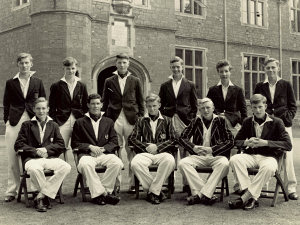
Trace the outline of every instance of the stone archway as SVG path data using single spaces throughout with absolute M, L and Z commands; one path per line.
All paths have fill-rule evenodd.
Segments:
M 97 93 L 102 94 L 102 87 L 104 83 L 103 80 L 111 76 L 111 72 L 114 70 L 116 57 L 112 56 L 113 57 L 108 57 L 98 62 L 94 67 L 92 71 L 92 78 L 91 76 L 93 87 L 92 85 L 92 89 L 93 93 Z M 142 63 L 131 57 L 130 58 L 130 65 L 128 70 L 134 74 L 141 80 L 144 96 L 148 95 L 148 94 L 150 90 L 150 83 L 151 81 L 149 73 L 145 66 Z M 108 72 L 104 75 L 105 70 L 106 71 Z

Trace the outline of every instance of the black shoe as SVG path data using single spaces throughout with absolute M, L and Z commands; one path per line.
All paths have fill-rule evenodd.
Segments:
M 48 196 L 45 196 L 43 199 L 43 203 L 46 207 L 48 209 L 52 209 L 52 206 L 50 200 Z
M 239 209 L 243 208 L 244 204 L 241 198 L 238 198 L 232 201 L 228 201 L 229 208 L 232 209 Z
M 10 202 L 14 200 L 15 198 L 15 196 L 6 196 L 4 200 L 6 201 L 4 202 Z
M 201 203 L 201 199 L 200 199 L 199 195 L 195 195 L 193 196 L 189 196 L 187 199 L 188 205 L 200 204 Z
M 94 198 L 92 198 L 92 203 L 99 205 L 106 205 L 105 198 L 105 196 L 101 195 L 99 196 L 98 196 Z
M 187 196 L 191 196 L 191 191 L 189 185 L 184 185 L 183 188 L 182 192 L 185 193 L 186 193 L 189 195 Z
M 214 195 L 210 198 L 206 197 L 208 196 L 203 195 L 200 200 L 200 204 L 201 203 L 205 205 L 212 205 L 218 201 L 218 197 Z
M 298 200 L 298 196 L 294 191 L 292 194 L 291 192 L 288 196 L 290 200 Z
M 128 191 L 127 193 L 130 194 L 135 194 L 136 192 L 135 186 L 131 186 Z
M 231 194 L 233 194 L 241 196 L 246 192 L 246 188 L 245 190 L 241 190 L 239 189 L 235 191 Z
M 105 202 L 108 204 L 115 205 L 120 201 L 120 197 L 117 196 L 112 194 L 107 194 L 105 197 Z
M 34 200 L 36 211 L 41 212 L 47 212 L 47 207 L 44 205 L 43 200 L 44 202 L 44 198 L 38 198 L 40 199 L 36 199 Z
M 153 193 L 149 192 L 147 195 L 146 200 L 152 203 L 153 204 L 160 204 L 161 203 L 158 195 L 156 195 Z
M 257 207 L 259 207 L 259 205 L 258 201 L 254 200 L 256 199 L 251 198 L 244 207 L 243 209 L 246 210 L 252 210 Z
M 159 201 L 162 202 L 167 199 L 167 197 L 162 191 L 159 196 Z

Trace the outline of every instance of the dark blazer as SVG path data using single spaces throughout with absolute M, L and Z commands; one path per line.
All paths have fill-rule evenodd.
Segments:
M 250 148 L 245 149 L 243 153 L 252 154 L 260 154 L 266 156 L 271 156 L 277 158 L 281 156 L 284 151 L 290 151 L 292 147 L 291 141 L 282 121 L 276 117 L 270 116 L 273 121 L 266 122 L 264 125 L 261 136 L 261 139 L 268 140 L 268 147 Z M 235 138 L 235 145 L 239 148 L 244 148 L 243 144 L 246 139 L 250 139 L 252 137 L 256 137 L 255 127 L 254 126 L 253 117 L 247 117 L 244 121 L 242 126 Z
M 140 153 L 147 152 L 146 147 L 151 143 L 156 144 L 158 149 L 157 150 L 158 153 L 167 152 L 174 153 L 175 145 L 176 142 L 175 137 L 175 132 L 170 118 L 162 115 L 163 119 L 159 118 L 158 119 L 155 136 L 153 139 L 153 135 L 150 123 L 150 117 L 145 117 L 139 118 L 134 127 L 132 134 L 128 137 L 128 141 L 129 145 L 133 145 L 136 153 Z
M 41 143 L 39 128 L 37 122 L 38 121 L 25 121 L 22 125 L 16 141 L 14 147 L 16 151 L 22 148 L 23 152 L 22 157 L 25 162 L 33 158 L 40 158 L 36 152 L 36 148 L 40 148 L 45 147 L 47 150 L 48 158 L 54 158 L 59 157 L 59 155 L 65 151 L 65 146 L 64 141 L 60 133 L 58 124 L 51 120 L 46 123 L 45 134 Z
M 89 117 L 85 115 L 85 116 L 77 120 L 74 125 L 72 135 L 71 141 L 71 145 L 72 149 L 77 148 L 79 153 L 79 159 L 83 155 L 90 155 L 91 151 L 89 148 L 89 145 L 99 146 L 100 147 L 104 147 L 105 150 L 104 154 L 113 153 L 120 148 L 119 147 L 118 142 L 117 135 L 114 129 L 114 122 L 109 118 L 102 116 L 102 117 L 99 123 L 98 138 L 97 140 L 93 128 L 91 121 Z
M 209 88 L 209 90 L 207 96 L 209 98 L 213 101 L 215 108 L 216 115 L 217 114 L 224 113 L 226 117 L 231 123 L 232 126 L 235 127 L 237 123 L 243 124 L 242 123 L 242 122 L 247 116 L 247 109 L 245 99 L 242 88 L 239 87 L 235 85 L 233 86 L 229 86 L 228 89 L 227 95 L 225 100 L 224 101 L 222 90 L 222 85 L 216 85 L 214 86 Z
M 33 104 L 35 100 L 39 97 L 46 97 L 44 87 L 42 82 L 39 78 L 33 77 L 30 77 L 29 86 L 26 98 L 24 98 L 18 78 L 7 80 L 5 88 L 3 100 L 4 112 L 4 121 L 5 123 L 9 120 L 11 126 L 16 126 L 25 110 L 26 110 L 31 119 L 34 115 L 33 108 Z
M 78 80 L 73 93 L 73 97 L 72 101 L 71 98 L 68 87 L 66 82 L 61 80 L 51 85 L 50 89 L 49 104 L 50 109 L 49 116 L 61 126 L 66 122 L 71 114 L 72 112 L 76 119 L 83 117 L 88 110 L 87 104 L 88 94 L 87 89 L 85 84 L 79 81 Z
M 159 95 L 161 99 L 161 106 L 160 110 L 162 114 L 172 118 L 176 112 L 180 118 L 187 126 L 196 115 L 197 111 L 197 97 L 196 93 L 195 84 L 183 77 L 178 94 L 176 99 L 175 96 L 172 84 L 172 79 L 162 84 L 160 88 Z
M 110 118 L 115 122 L 123 108 L 124 113 L 128 121 L 132 125 L 134 125 L 138 117 L 144 116 L 144 102 L 140 79 L 132 75 L 128 75 L 125 86 L 123 96 L 121 92 L 117 73 L 111 77 L 107 78 L 105 81 L 103 92 L 102 99 L 103 104 L 102 111 L 104 111 L 106 116 Z
M 255 89 L 254 94 L 260 94 L 264 95 L 267 99 L 267 107 L 266 111 L 269 115 L 273 115 L 283 120 L 285 127 L 291 127 L 293 119 L 295 116 L 297 109 L 295 97 L 293 89 L 291 85 L 288 81 L 282 79 L 277 82 L 275 92 L 274 98 L 274 102 L 272 104 L 271 99 L 271 97 L 268 83 L 262 83 L 264 82 L 257 83 Z
M 215 156 L 220 156 L 218 155 L 224 156 L 228 158 L 230 157 L 230 151 L 234 145 L 234 139 L 232 134 L 227 128 L 226 123 L 224 118 L 218 116 L 213 119 L 212 123 L 210 148 L 212 148 L 212 155 Z M 203 145 L 203 123 L 200 117 L 195 117 L 192 121 L 184 130 L 179 139 L 179 144 L 192 155 L 196 154 L 193 149 L 195 145 Z M 193 142 L 190 141 L 191 137 L 193 137 Z

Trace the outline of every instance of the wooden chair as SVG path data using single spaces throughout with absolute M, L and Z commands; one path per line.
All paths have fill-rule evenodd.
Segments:
M 175 151 L 174 155 L 173 155 L 175 159 L 175 168 L 169 176 L 167 185 L 163 185 L 167 187 L 168 191 L 167 198 L 170 199 L 171 199 L 171 194 L 173 194 L 175 189 L 174 174 L 174 173 L 177 169 L 177 151 Z M 137 177 L 134 174 L 135 187 L 136 195 L 136 199 L 140 198 L 139 197 L 139 191 L 140 183 Z M 157 172 L 158 166 L 153 164 L 148 167 L 150 172 Z M 133 146 L 129 146 L 133 151 L 134 147 Z M 176 148 L 177 149 L 178 149 L 177 145 Z
M 25 164 L 21 157 L 23 153 L 23 150 L 18 150 L 16 154 L 17 154 L 18 161 L 20 172 L 20 184 L 18 192 L 17 201 L 17 202 L 21 202 L 21 195 L 23 194 L 24 196 L 26 207 L 30 207 L 30 205 L 29 200 L 33 200 L 36 194 L 37 195 L 38 194 L 37 191 L 28 191 L 27 184 L 27 178 L 30 178 L 30 176 L 25 169 Z M 61 185 L 58 191 L 57 196 L 59 199 L 60 204 L 64 204 L 64 200 L 62 192 L 62 185 Z M 49 177 L 54 175 L 54 171 L 52 170 L 44 170 L 44 173 L 46 177 Z M 32 195 L 30 199 L 29 197 L 29 193 L 30 194 Z M 64 160 L 65 158 L 65 151 L 64 154 Z
M 286 186 L 281 177 L 281 173 L 283 170 L 285 178 L 286 176 L 286 172 L 285 163 L 286 153 L 283 153 L 281 157 L 278 160 L 278 168 L 276 172 L 275 173 L 274 178 L 276 179 L 276 183 L 275 190 L 273 191 L 266 190 L 262 190 L 262 193 L 270 193 L 274 195 L 262 195 L 259 197 L 264 198 L 269 198 L 273 199 L 272 204 L 271 202 L 271 207 L 274 207 L 276 204 L 278 198 L 278 194 L 283 194 L 285 201 L 287 201 L 289 200 L 287 191 Z M 260 168 L 248 168 L 248 174 L 251 175 L 255 175 L 258 173 L 259 169 Z M 281 187 L 282 191 L 283 192 L 279 192 L 279 187 Z
M 77 191 L 80 190 L 82 197 L 82 201 L 84 202 L 88 201 L 87 200 L 86 194 L 90 195 L 90 192 L 88 187 L 85 187 L 83 176 L 78 170 L 79 157 L 78 159 L 78 157 L 79 153 L 77 148 L 73 149 L 73 154 L 76 167 L 78 174 L 75 183 L 75 185 L 73 193 L 73 197 L 76 197 L 77 195 Z M 105 173 L 106 169 L 107 169 L 106 166 L 97 166 L 96 165 L 95 170 L 97 173 Z M 119 148 L 118 146 L 115 150 L 116 155 L 118 156 L 118 152 Z

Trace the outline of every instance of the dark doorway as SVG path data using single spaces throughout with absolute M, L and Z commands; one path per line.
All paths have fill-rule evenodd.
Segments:
M 117 69 L 116 66 L 113 66 L 109 67 L 101 71 L 98 76 L 97 87 L 98 95 L 99 93 L 102 97 L 103 87 L 104 89 L 104 83 L 106 79 L 107 78 L 112 76 L 114 71 L 118 70 Z

